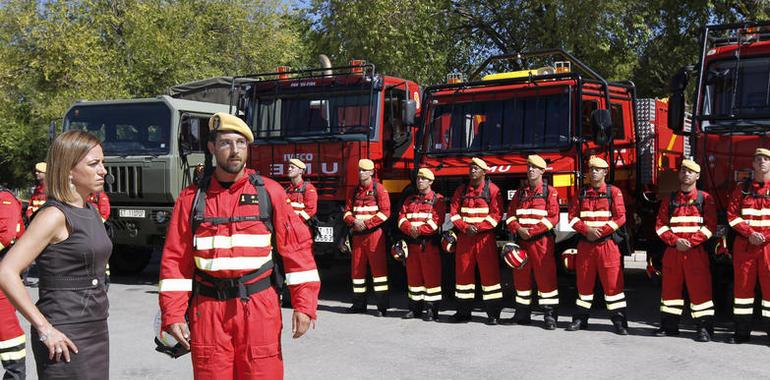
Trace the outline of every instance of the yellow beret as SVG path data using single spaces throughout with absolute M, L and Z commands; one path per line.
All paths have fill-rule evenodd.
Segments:
M 35 170 L 46 174 L 47 166 L 46 162 L 39 162 L 35 164 Z
M 244 121 L 238 117 L 224 112 L 216 112 L 209 120 L 209 130 L 215 132 L 233 132 L 238 133 L 246 137 L 249 142 L 253 144 L 254 138 L 252 132 Z
M 418 177 L 422 177 L 430 180 L 434 180 L 436 178 L 435 177 L 432 171 L 426 168 L 420 168 L 417 175 Z
M 694 161 L 688 159 L 684 159 L 686 160 L 683 160 L 681 166 L 682 168 L 686 168 L 694 172 L 699 173 L 700 173 L 701 169 L 699 165 Z
M 300 160 L 295 158 L 289 160 L 289 164 L 291 164 L 303 170 L 307 169 L 306 168 L 306 164 Z
M 489 171 L 491 169 L 490 168 L 485 161 L 484 162 L 481 158 L 475 157 L 471 159 L 472 163 L 472 164 L 477 166 L 480 168 L 485 171 Z
M 541 157 L 538 155 L 529 155 L 527 161 L 530 164 L 538 168 L 542 169 L 546 169 L 547 165 L 545 160 Z
M 368 159 L 360 159 L 358 164 L 359 168 L 359 169 L 368 170 L 374 170 L 374 163 L 372 160 Z
M 760 155 L 768 157 L 770 157 L 770 151 L 769 149 L 761 148 L 757 148 L 754 153 L 754 156 Z
M 589 161 L 589 167 L 602 168 L 609 168 L 608 164 L 605 160 L 600 158 L 596 156 L 592 156 Z

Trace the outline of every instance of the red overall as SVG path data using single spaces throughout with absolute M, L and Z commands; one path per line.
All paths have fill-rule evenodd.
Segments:
M 26 218 L 28 222 L 34 212 L 38 210 L 47 200 L 46 189 L 44 182 L 41 183 L 39 183 L 35 186 L 31 196 L 30 197 L 28 206 L 26 210 Z
M 672 202 L 671 195 L 664 198 L 660 206 L 656 223 L 656 232 L 667 246 L 663 258 L 662 287 L 660 312 L 678 319 L 684 310 L 683 285 L 686 285 L 690 300 L 690 311 L 695 320 L 714 317 L 714 305 L 712 301 L 712 294 L 709 258 L 702 244 L 710 238 L 716 230 L 716 207 L 713 198 L 707 193 L 701 191 L 702 203 L 700 211 L 697 205 L 698 191 L 694 190 L 688 193 L 677 191 Z M 688 240 L 692 248 L 686 251 L 676 250 L 676 244 L 679 239 Z M 676 208 L 671 209 L 672 203 Z
M 516 240 L 522 250 L 527 252 L 528 260 L 527 264 L 519 270 L 513 271 L 517 307 L 530 308 L 532 296 L 532 281 L 533 273 L 538 289 L 538 302 L 540 306 L 553 307 L 559 303 L 554 252 L 554 237 L 550 232 L 559 221 L 559 215 L 558 194 L 553 187 L 548 186 L 548 200 L 545 196 L 542 183 L 533 189 L 527 185 L 518 190 L 509 204 L 506 223 L 510 232 L 517 237 Z M 520 227 L 527 228 L 531 237 L 528 241 L 520 238 L 517 233 Z
M 4 378 L 23 379 L 26 374 L 25 361 L 26 353 L 25 348 L 26 338 L 17 318 L 15 309 L 0 289 L 0 361 L 7 372 Z M 24 232 L 24 225 L 22 221 L 22 206 L 12 193 L 2 188 L 0 192 L 0 260 L 8 249 Z
M 233 279 L 265 268 L 264 273 L 248 283 L 255 283 L 271 274 L 273 242 L 282 258 L 286 276 L 285 281 L 289 288 L 294 309 L 315 319 L 320 282 L 311 250 L 311 240 L 306 228 L 287 202 L 287 195 L 277 182 L 263 177 L 272 206 L 273 237 L 263 221 L 249 219 L 216 224 L 204 220 L 194 232 L 191 223 L 192 204 L 197 190 L 196 184 L 185 188 L 177 199 L 169 226 L 160 269 L 160 301 L 163 328 L 173 323 L 184 322 L 187 314 L 191 331 L 192 359 L 195 379 L 278 379 L 284 376 L 280 341 L 281 313 L 277 293 L 270 288 L 251 294 L 244 301 L 239 297 L 222 300 L 198 294 L 190 304 L 190 311 L 186 313 L 193 283 L 205 283 L 195 271 L 203 272 L 211 277 Z M 246 173 L 226 189 L 213 177 L 205 197 L 205 216 L 218 218 L 251 217 L 259 215 L 258 193 L 248 176 L 254 171 L 246 168 Z
M 751 320 L 755 298 L 755 288 L 758 280 L 762 296 L 762 315 L 769 324 L 770 316 L 770 183 L 758 183 L 753 180 L 745 193 L 744 184 L 738 184 L 731 197 L 727 212 L 728 224 L 737 232 L 733 247 L 734 285 L 734 314 L 736 321 L 736 335 L 749 335 Z M 753 232 L 758 232 L 764 236 L 765 242 L 759 246 L 751 244 L 748 239 Z
M 622 257 L 617 245 L 612 239 L 612 234 L 626 222 L 625 209 L 622 193 L 618 187 L 612 185 L 610 194 L 612 201 L 607 197 L 607 184 L 602 184 L 598 189 L 588 186 L 583 189 L 581 196 L 575 197 L 569 208 L 570 225 L 578 234 L 582 235 L 577 245 L 576 270 L 578 297 L 576 303 L 578 307 L 577 316 L 587 319 L 594 297 L 593 293 L 596 276 L 598 275 L 604 290 L 604 296 L 608 310 L 613 314 L 613 318 L 625 319 L 626 302 L 624 292 L 624 283 L 622 267 Z M 602 234 L 599 240 L 591 242 L 584 238 L 589 233 L 589 227 L 598 228 Z
M 297 185 L 290 184 L 286 189 L 288 200 L 295 213 L 306 223 L 314 216 L 316 216 L 318 195 L 316 189 L 312 184 L 301 179 Z
M 435 237 L 444 221 L 446 207 L 443 196 L 432 191 L 424 195 L 420 194 L 410 195 L 404 202 L 398 216 L 398 227 L 406 235 L 410 237 L 407 241 L 409 254 L 406 261 L 408 292 L 408 298 L 412 301 L 438 302 L 442 300 L 441 279 L 441 263 L 438 243 L 431 237 Z M 419 234 L 418 239 L 411 239 L 411 228 L 416 227 Z
M 109 198 L 105 192 L 99 192 L 90 194 L 87 200 L 90 203 L 97 209 L 102 219 L 102 223 L 109 219 L 111 207 Z
M 487 305 L 487 312 L 490 317 L 498 318 L 500 300 L 503 296 L 500 280 L 498 249 L 496 243 L 496 238 L 493 230 L 499 222 L 502 216 L 502 199 L 499 189 L 494 183 L 488 182 L 489 195 L 489 202 L 484 194 L 485 182 L 475 187 L 469 184 L 459 186 L 453 195 L 450 208 L 450 218 L 458 233 L 458 239 L 455 257 L 456 269 L 456 284 L 455 295 L 459 302 L 460 312 L 464 314 L 470 313 L 470 307 L 475 295 L 475 268 L 478 263 L 482 289 L 482 297 Z M 478 231 L 475 235 L 469 235 L 468 230 L 470 225 L 475 225 Z
M 371 271 L 373 289 L 377 299 L 378 307 L 381 311 L 389 308 L 386 245 L 385 236 L 382 227 L 390 215 L 390 200 L 387 190 L 378 182 L 375 189 L 375 181 L 373 178 L 368 186 L 359 185 L 352 196 L 347 199 L 343 221 L 351 227 L 356 219 L 363 221 L 367 229 L 362 232 L 352 232 L 351 245 L 352 250 L 351 273 L 354 295 L 353 300 L 354 306 L 361 308 L 366 306 L 366 283 L 367 265 Z

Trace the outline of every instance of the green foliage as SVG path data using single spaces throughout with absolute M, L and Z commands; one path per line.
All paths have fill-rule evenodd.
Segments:
M 155 96 L 171 85 L 213 76 L 245 74 L 267 70 L 281 64 L 295 64 L 304 58 L 305 48 L 301 39 L 300 23 L 281 0 L 221 0 L 217 1 L 131 0 L 58 0 L 42 1 L 6 0 L 0 2 L 0 180 L 19 187 L 31 182 L 31 163 L 45 159 L 49 122 L 61 120 L 66 109 L 77 100 Z

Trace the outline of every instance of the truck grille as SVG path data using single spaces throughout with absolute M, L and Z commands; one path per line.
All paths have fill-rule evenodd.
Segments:
M 106 167 L 107 172 L 114 177 L 114 182 L 111 184 L 105 184 L 105 188 L 108 193 L 119 194 L 132 198 L 142 198 L 142 166 L 110 165 Z

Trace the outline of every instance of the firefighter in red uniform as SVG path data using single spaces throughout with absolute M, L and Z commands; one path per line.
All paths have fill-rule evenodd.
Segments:
M 770 149 L 757 148 L 753 158 L 753 179 L 738 185 L 731 196 L 727 212 L 728 223 L 736 232 L 733 248 L 734 288 L 734 313 L 735 329 L 734 336 L 730 339 L 730 343 L 743 343 L 749 341 L 752 328 L 753 309 L 755 301 L 755 289 L 758 279 L 762 296 L 762 315 L 766 323 L 767 332 L 770 336 L 770 244 L 770 184 Z
M 609 168 L 607 161 L 593 156 L 589 161 L 589 175 L 590 185 L 583 188 L 580 194 L 571 204 L 569 210 L 570 225 L 580 236 L 577 248 L 576 267 L 578 298 L 576 302 L 578 309 L 566 331 L 574 331 L 588 328 L 588 320 L 592 303 L 595 280 L 598 275 L 605 293 L 604 297 L 616 334 L 627 335 L 626 304 L 622 266 L 622 257 L 618 247 L 613 238 L 614 233 L 625 223 L 625 208 L 622 194 L 619 188 L 606 184 L 604 180 Z
M 105 192 L 99 192 L 90 194 L 87 200 L 90 203 L 97 209 L 102 219 L 102 222 L 106 222 L 109 218 L 111 207 L 109 198 Z
M 35 165 L 34 172 L 37 183 L 33 190 L 29 200 L 29 203 L 25 214 L 27 223 L 30 220 L 32 215 L 36 211 L 46 202 L 47 198 L 46 194 L 45 177 L 47 168 L 47 164 L 44 162 L 39 162 Z
M 372 285 L 377 301 L 377 316 L 385 316 L 389 307 L 387 265 L 385 235 L 382 228 L 390 215 L 390 202 L 388 193 L 382 184 L 378 183 L 373 177 L 374 171 L 374 162 L 368 159 L 360 159 L 359 164 L 359 184 L 352 197 L 347 200 L 343 220 L 350 227 L 352 235 L 351 242 L 352 249 L 351 272 L 353 287 L 353 304 L 347 311 L 351 313 L 359 313 L 366 312 L 366 277 L 368 265 L 372 275 Z
M 280 337 L 282 322 L 277 292 L 271 286 L 273 267 L 272 252 L 274 248 L 281 254 L 294 307 L 292 329 L 294 338 L 302 337 L 315 317 L 320 282 L 311 250 L 311 240 L 307 230 L 286 201 L 287 196 L 279 184 L 245 168 L 249 143 L 253 142 L 253 134 L 240 118 L 224 113 L 217 113 L 209 120 L 210 136 L 208 148 L 215 158 L 217 165 L 211 176 L 206 176 L 197 184 L 185 188 L 178 197 L 169 226 L 160 269 L 159 297 L 163 329 L 191 351 L 195 379 L 276 379 L 284 377 Z
M 288 167 L 288 176 L 291 183 L 286 189 L 288 200 L 295 213 L 307 224 L 311 223 L 311 220 L 315 215 L 317 211 L 317 205 L 318 195 L 315 187 L 309 182 L 304 181 L 302 177 L 306 169 L 305 163 L 298 159 L 290 159 Z
M 416 180 L 417 193 L 407 197 L 402 206 L 398 218 L 398 228 L 407 236 L 408 254 L 406 260 L 409 306 L 409 310 L 403 318 L 408 319 L 420 316 L 424 305 L 425 314 L 423 318 L 426 321 L 438 320 L 440 302 L 442 298 L 441 283 L 441 262 L 438 243 L 436 238 L 444 221 L 446 207 L 444 197 L 430 189 L 435 178 L 433 172 L 426 168 L 421 168 L 418 172 Z
M 554 188 L 544 183 L 542 178 L 547 166 L 545 160 L 537 155 L 529 155 L 528 160 L 528 183 L 516 192 L 509 205 L 506 223 L 509 231 L 513 234 L 521 249 L 527 253 L 528 261 L 522 268 L 513 272 L 514 284 L 516 292 L 516 312 L 510 323 L 527 325 L 531 323 L 532 281 L 533 273 L 538 289 L 538 304 L 544 309 L 545 329 L 554 330 L 558 319 L 557 308 L 559 302 L 554 252 L 555 236 L 552 230 L 559 220 L 558 194 Z
M 482 288 L 482 297 L 485 303 L 488 318 L 486 324 L 497 325 L 499 318 L 503 294 L 500 282 L 499 259 L 494 230 L 502 216 L 502 198 L 498 187 L 485 177 L 490 168 L 482 159 L 474 157 L 469 167 L 469 182 L 458 187 L 452 198 L 450 208 L 450 219 L 457 231 L 458 238 L 455 258 L 456 268 L 456 284 L 455 295 L 458 300 L 458 311 L 452 318 L 455 323 L 470 322 L 472 305 L 475 295 L 475 268 L 478 263 Z
M 25 360 L 26 356 L 25 345 L 26 341 L 25 334 L 20 325 L 14 307 L 6 297 L 4 292 L 0 290 L 0 361 L 6 372 L 2 379 L 25 379 L 26 375 Z M 24 231 L 24 224 L 22 220 L 22 205 L 8 189 L 0 187 L 0 260 Z
M 716 208 L 714 200 L 709 194 L 696 189 L 696 183 L 700 176 L 700 166 L 692 160 L 683 160 L 679 173 L 680 191 L 664 198 L 660 206 L 656 223 L 656 232 L 667 246 L 663 259 L 661 303 L 660 309 L 662 316 L 660 329 L 656 332 L 656 336 L 679 336 L 679 320 L 684 308 L 682 285 L 686 284 L 690 300 L 690 314 L 696 322 L 697 330 L 696 342 L 710 342 L 713 328 L 714 305 L 712 299 L 711 279 L 709 258 L 702 244 L 707 241 L 716 229 Z

